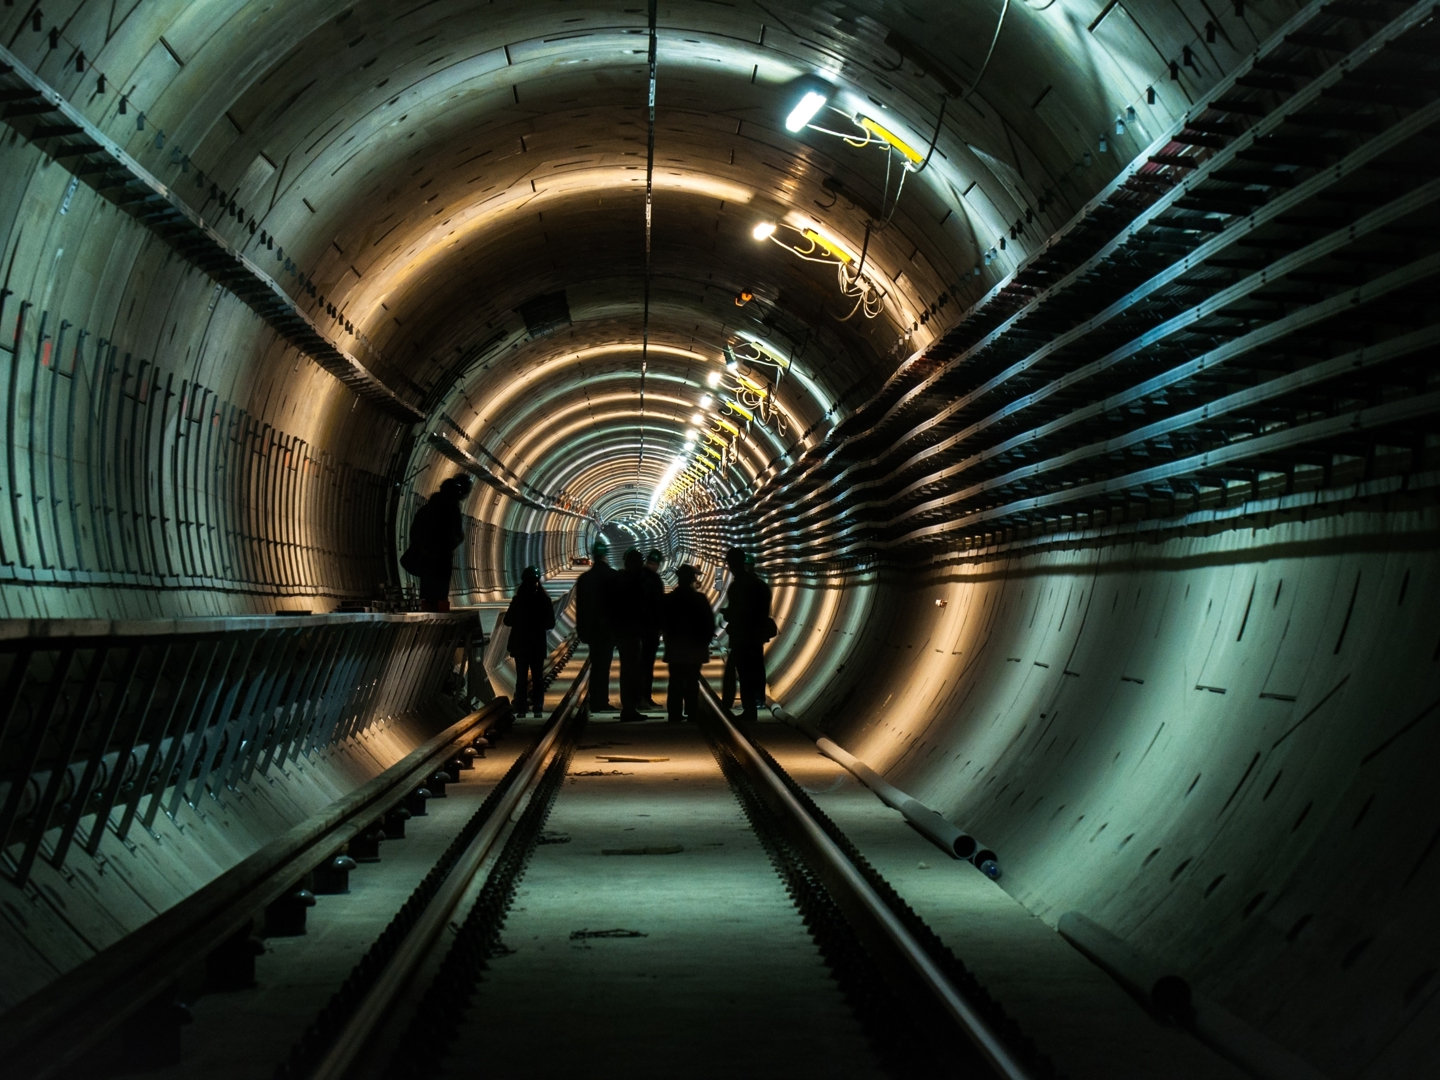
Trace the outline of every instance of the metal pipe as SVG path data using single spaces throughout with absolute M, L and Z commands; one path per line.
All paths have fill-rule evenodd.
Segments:
M 890 807 L 900 812 L 911 826 L 953 858 L 970 860 L 979 848 L 978 842 L 938 813 L 891 784 L 866 764 L 823 735 L 818 730 L 786 713 L 778 704 L 772 704 L 771 711 L 777 718 L 803 732 L 815 741 L 817 750 L 842 766 Z M 987 876 L 998 876 L 998 871 Z

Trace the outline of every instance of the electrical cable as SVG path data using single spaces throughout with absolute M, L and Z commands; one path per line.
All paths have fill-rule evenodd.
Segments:
M 968 98 L 976 89 L 987 70 L 992 57 L 1008 11 L 1010 0 L 1003 0 L 1002 7 L 994 34 L 985 58 L 974 81 L 964 95 L 964 100 Z
M 645 215 L 645 256 L 643 290 L 642 349 L 639 394 L 640 413 L 639 434 L 639 449 L 636 474 L 637 492 L 639 488 L 645 453 L 645 387 L 648 368 L 648 355 L 651 285 L 653 205 L 653 180 L 655 153 L 655 120 L 658 37 L 657 27 L 658 13 L 658 0 L 649 0 L 648 11 L 649 42 L 648 47 L 648 122 Z

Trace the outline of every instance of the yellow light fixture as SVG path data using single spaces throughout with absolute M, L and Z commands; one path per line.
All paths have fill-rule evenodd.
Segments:
M 736 380 L 762 399 L 767 396 L 767 391 L 763 385 L 741 373 L 737 372 L 735 375 Z
M 874 120 L 863 115 L 857 115 L 854 120 L 873 137 L 885 143 L 897 151 L 909 161 L 911 165 L 917 165 L 923 161 L 925 155 L 885 127 Z
M 748 422 L 754 422 L 755 418 L 754 414 L 742 406 L 735 402 L 727 400 L 724 404 L 730 409 L 742 417 Z
M 849 264 L 855 262 L 855 257 L 843 248 L 836 242 L 825 237 L 814 229 L 808 227 L 801 230 L 802 236 L 827 252 L 842 262 Z

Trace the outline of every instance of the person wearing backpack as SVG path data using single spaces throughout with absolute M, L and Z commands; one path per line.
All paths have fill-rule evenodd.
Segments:
M 450 610 L 449 597 L 454 552 L 465 540 L 460 506 L 471 490 L 472 482 L 469 476 L 459 475 L 444 480 L 436 492 L 413 516 L 409 537 L 409 545 L 399 561 L 402 568 L 419 578 L 420 610 L 430 612 L 446 612 Z

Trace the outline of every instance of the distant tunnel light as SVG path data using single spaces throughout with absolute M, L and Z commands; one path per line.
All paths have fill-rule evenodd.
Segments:
M 713 396 L 709 394 L 705 394 L 701 398 L 699 402 L 700 409 L 707 409 L 713 404 L 714 400 Z
M 690 418 L 690 423 L 698 426 L 704 422 L 704 416 L 699 412 L 695 412 Z
M 774 222 L 762 221 L 755 226 L 752 232 L 753 237 L 757 240 L 762 241 L 770 238 L 776 232 L 777 226 Z
M 828 99 L 827 95 L 815 89 L 807 89 L 798 102 L 786 118 L 785 125 L 788 131 L 795 133 L 804 129 L 826 103 Z
M 712 371 L 707 375 L 706 382 L 709 387 L 714 388 L 719 386 L 722 377 L 720 371 Z

